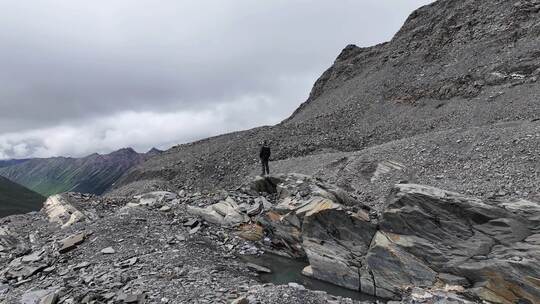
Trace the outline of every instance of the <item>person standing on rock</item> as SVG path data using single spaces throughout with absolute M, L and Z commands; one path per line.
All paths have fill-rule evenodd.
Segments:
M 262 145 L 259 155 L 261 160 L 262 168 L 262 176 L 269 174 L 269 160 L 271 153 L 271 151 L 267 141 L 265 140 Z

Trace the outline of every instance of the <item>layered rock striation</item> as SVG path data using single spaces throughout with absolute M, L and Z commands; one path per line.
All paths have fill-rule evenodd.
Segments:
M 295 257 L 305 256 L 310 264 L 303 272 L 307 275 L 345 287 L 385 298 L 399 299 L 413 287 L 432 288 L 452 286 L 484 300 L 496 303 L 516 303 L 520 301 L 536 302 L 540 300 L 540 289 L 538 285 L 540 258 L 539 228 L 540 204 L 527 200 L 504 201 L 487 201 L 427 186 L 411 184 L 397 184 L 388 199 L 389 203 L 379 218 L 370 218 L 369 208 L 358 209 L 358 203 L 353 208 L 340 204 L 336 198 L 332 199 L 319 190 L 321 185 L 314 180 L 300 175 L 290 175 L 277 184 L 277 189 L 288 189 L 285 195 L 278 196 L 277 204 L 258 220 L 267 229 L 273 248 Z

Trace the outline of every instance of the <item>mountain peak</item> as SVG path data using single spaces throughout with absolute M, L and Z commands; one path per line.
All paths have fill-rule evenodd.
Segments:
M 358 53 L 363 49 L 353 44 L 349 44 L 343 49 L 336 59 L 336 61 L 341 61 L 346 60 L 358 54 Z
M 162 153 L 163 151 L 158 149 L 154 147 L 153 147 L 147 152 L 145 153 L 148 155 L 157 155 Z
M 109 155 L 113 156 L 114 155 L 121 155 L 138 154 L 134 149 L 130 147 L 125 147 L 127 148 L 122 148 L 118 150 L 112 152 L 107 155 Z

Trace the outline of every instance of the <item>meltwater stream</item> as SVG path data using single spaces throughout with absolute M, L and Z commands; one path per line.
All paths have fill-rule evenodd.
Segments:
M 370 301 L 380 300 L 375 297 L 344 288 L 312 278 L 307 277 L 301 274 L 302 269 L 308 265 L 306 261 L 295 259 L 291 259 L 272 254 L 265 254 L 261 256 L 241 256 L 241 259 L 247 262 L 253 263 L 271 269 L 273 273 L 267 274 L 260 274 L 260 280 L 264 283 L 272 283 L 278 285 L 284 285 L 293 282 L 300 284 L 311 290 L 318 290 L 327 292 L 329 294 L 337 296 L 345 297 L 357 300 Z

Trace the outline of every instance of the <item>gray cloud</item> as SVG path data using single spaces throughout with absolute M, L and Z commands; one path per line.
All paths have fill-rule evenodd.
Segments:
M 190 1 L 114 0 L 77 1 L 69 0 L 38 0 L 30 1 L 4 0 L 0 6 L 0 158 L 61 155 L 79 156 L 97 151 L 106 152 L 125 146 L 133 146 L 141 150 L 154 146 L 162 147 L 224 132 L 277 122 L 290 114 L 308 95 L 311 85 L 345 45 L 351 43 L 368 46 L 390 39 L 412 10 L 431 1 L 427 0 L 397 1 L 393 0 L 339 1 L 278 0 L 266 1 L 238 0 L 233 1 L 213 0 Z M 73 147 L 74 140 L 80 143 Z

